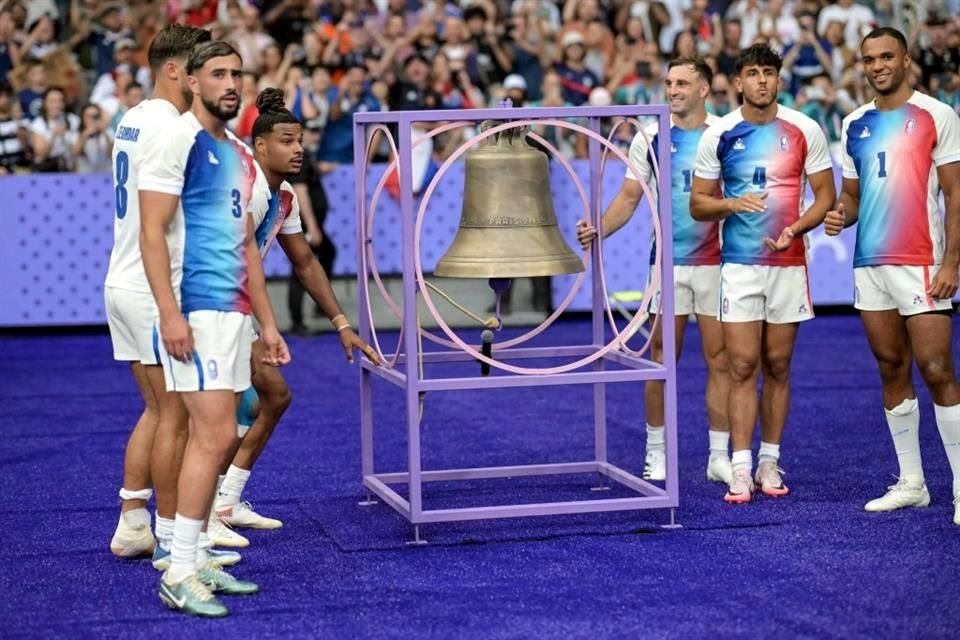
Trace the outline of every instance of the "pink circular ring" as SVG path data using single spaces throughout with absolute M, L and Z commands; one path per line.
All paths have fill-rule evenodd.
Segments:
M 504 130 L 536 124 L 546 124 L 577 131 L 606 145 L 611 146 L 603 137 L 582 126 L 558 120 L 520 120 L 497 125 L 479 134 L 453 152 L 442 165 L 424 193 L 418 213 L 414 235 L 414 259 L 417 282 L 429 310 L 445 334 L 464 351 L 480 361 L 507 372 L 525 375 L 562 373 L 574 370 L 591 363 L 604 356 L 615 348 L 622 347 L 621 333 L 615 331 L 615 338 L 593 354 L 577 361 L 556 367 L 535 369 L 510 365 L 488 358 L 464 342 L 451 330 L 437 310 L 428 291 L 425 287 L 419 250 L 419 237 L 427 204 L 440 179 L 457 159 L 474 145 Z M 622 159 L 636 176 L 647 197 L 652 201 L 650 190 L 640 179 L 638 168 L 619 150 L 614 147 L 613 152 Z M 657 249 L 655 256 L 655 266 L 660 264 L 661 231 L 659 221 L 655 218 L 654 231 Z M 628 324 L 623 333 L 631 334 L 643 320 L 643 315 L 638 313 Z M 645 299 L 649 307 L 649 293 L 659 286 L 659 268 L 651 279 Z M 639 352 L 644 353 L 649 347 L 652 340 L 652 334 Z M 577 178 L 578 188 L 583 195 L 582 186 Z M 584 203 L 589 213 L 589 204 Z M 602 271 L 602 261 L 599 267 Z

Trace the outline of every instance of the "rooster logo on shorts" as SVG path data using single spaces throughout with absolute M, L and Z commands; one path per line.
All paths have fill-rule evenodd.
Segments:
M 218 366 L 216 360 L 212 359 L 207 362 L 207 370 L 210 380 L 216 380 L 218 376 Z
M 723 299 L 722 308 L 722 312 L 725 314 L 729 313 L 729 301 L 728 297 Z

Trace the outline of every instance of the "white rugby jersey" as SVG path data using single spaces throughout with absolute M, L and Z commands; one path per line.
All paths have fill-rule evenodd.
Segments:
M 146 293 L 151 292 L 142 263 L 139 240 L 140 233 L 139 178 L 145 156 L 169 131 L 170 125 L 181 115 L 176 107 L 168 101 L 161 99 L 145 100 L 124 114 L 116 129 L 112 154 L 115 211 L 114 226 L 114 243 L 105 282 L 106 286 Z M 175 230 L 168 232 L 168 243 L 178 242 Z

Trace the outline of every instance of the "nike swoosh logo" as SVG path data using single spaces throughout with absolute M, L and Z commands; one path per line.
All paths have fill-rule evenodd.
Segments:
M 164 583 L 163 587 L 166 594 L 175 605 L 179 608 L 183 608 L 186 602 L 186 596 L 182 597 L 181 599 L 177 599 L 172 593 L 168 587 Z

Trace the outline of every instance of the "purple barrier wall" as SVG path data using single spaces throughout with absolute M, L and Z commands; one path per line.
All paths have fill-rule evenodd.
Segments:
M 0 307 L 0 326 L 41 326 L 104 323 L 102 285 L 111 249 L 114 208 L 111 176 L 56 174 L 0 177 L 0 216 L 8 233 L 0 237 L 0 268 L 3 275 L 3 303 Z M 852 232 L 845 233 L 838 239 L 825 237 L 820 229 L 811 235 L 811 288 L 815 304 L 852 304 Z M 643 205 L 625 229 L 605 242 L 605 267 L 608 291 L 644 289 L 648 268 L 650 216 L 647 206 Z M 338 248 L 334 271 L 337 276 L 354 276 L 357 257 L 354 212 L 355 179 L 352 167 L 345 166 L 324 177 L 331 209 L 324 228 Z M 459 224 L 464 169 L 460 164 L 447 173 L 428 206 L 422 241 L 424 270 L 431 270 L 448 246 Z M 384 191 L 380 200 L 373 230 L 375 255 L 382 274 L 400 272 L 400 249 L 396 231 L 400 227 L 398 203 Z M 572 179 L 556 164 L 551 174 L 551 189 L 561 230 L 571 246 L 576 246 L 574 225 L 585 213 Z M 613 199 L 623 179 L 624 169 L 618 161 L 607 167 L 602 185 L 603 207 Z M 267 276 L 280 277 L 289 274 L 289 265 L 279 249 L 273 249 L 266 262 Z M 554 301 L 557 305 L 568 293 L 573 277 L 554 278 Z M 589 309 L 590 286 L 583 286 L 569 309 Z M 374 165 L 367 181 L 368 198 L 386 167 Z M 579 178 L 587 185 L 588 168 L 585 163 L 574 163 Z

